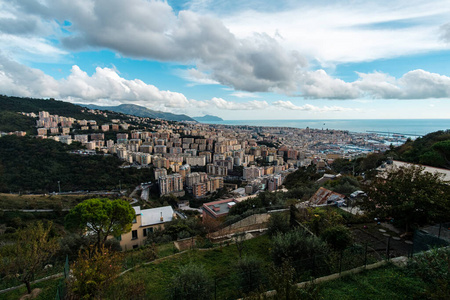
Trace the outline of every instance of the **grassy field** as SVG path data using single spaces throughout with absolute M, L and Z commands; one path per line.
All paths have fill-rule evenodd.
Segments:
M 93 197 L 86 195 L 51 195 L 47 194 L 39 195 L 28 195 L 8 194 L 0 193 L 0 209 L 55 209 L 60 210 L 66 208 L 71 208 L 80 202 L 84 200 Z
M 217 279 L 217 294 L 219 299 L 228 298 L 237 298 L 239 295 L 239 288 L 237 284 L 238 276 L 237 270 L 235 266 L 239 258 L 237 249 L 235 245 L 231 245 L 208 250 L 194 250 L 183 253 L 155 263 L 144 266 L 127 273 L 120 278 L 121 283 L 114 286 L 109 290 L 106 296 L 110 299 L 119 299 L 130 296 L 124 294 L 126 290 L 124 283 L 137 283 L 142 290 L 145 299 L 167 299 L 168 291 L 173 275 L 177 273 L 180 266 L 190 263 L 203 265 L 211 278 Z M 245 242 L 247 243 L 243 255 L 250 254 L 259 258 L 268 265 L 268 253 L 270 245 L 270 239 L 265 235 Z
M 340 279 L 318 285 L 319 291 L 320 299 L 327 299 L 331 300 L 338 299 L 369 299 L 374 300 L 378 299 L 382 300 L 387 299 L 426 299 L 422 294 L 425 290 L 425 283 L 418 278 L 406 275 L 403 270 L 393 266 L 389 266 L 378 269 L 371 270 L 355 275 L 340 278 Z

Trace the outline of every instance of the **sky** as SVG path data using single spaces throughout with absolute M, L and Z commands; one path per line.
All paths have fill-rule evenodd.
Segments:
M 212 114 L 227 120 L 268 119 L 450 119 L 450 0 L 370 0 L 313 1 L 219 0 L 167 1 L 143 0 L 0 0 L 0 94 L 38 98 L 53 98 L 75 103 L 105 105 L 134 104 L 161 111 L 186 114 L 192 117 Z

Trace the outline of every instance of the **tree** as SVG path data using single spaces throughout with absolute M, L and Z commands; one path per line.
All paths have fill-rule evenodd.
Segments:
M 58 242 L 56 238 L 50 236 L 52 225 L 51 221 L 45 226 L 40 220 L 34 224 L 30 224 L 26 228 L 18 230 L 16 233 L 16 239 L 15 243 L 9 246 L 5 246 L 2 250 L 10 253 L 3 253 L 5 254 L 3 258 L 0 262 L 0 272 L 4 272 L 16 277 L 19 281 L 23 282 L 26 286 L 28 293 L 31 293 L 31 283 L 36 273 L 38 273 L 55 253 L 58 249 Z
M 86 200 L 74 207 L 65 218 L 65 224 L 67 229 L 78 230 L 84 233 L 91 234 L 96 237 L 95 245 L 99 251 L 109 236 L 118 236 L 131 230 L 132 222 L 135 217 L 135 211 L 128 202 L 120 199 L 114 200 L 93 198 Z
M 186 299 L 191 299 L 204 300 L 211 299 L 213 286 L 211 281 L 205 269 L 202 266 L 191 263 L 180 267 L 179 272 L 173 277 L 171 286 L 172 286 L 170 298 L 171 299 L 181 300 Z
M 71 269 L 73 272 L 73 280 L 69 282 L 70 291 L 73 295 L 82 299 L 93 299 L 96 297 L 101 296 L 102 292 L 111 284 L 122 268 L 122 257 L 120 253 L 112 251 L 102 246 L 98 249 L 91 246 L 91 249 L 80 250 L 77 260 L 72 264 Z
M 444 221 L 450 214 L 450 201 L 449 197 L 450 187 L 441 181 L 441 175 L 425 172 L 423 167 L 412 166 L 410 167 L 400 167 L 386 173 L 381 177 L 377 177 L 367 189 L 368 198 L 362 203 L 362 208 L 373 216 L 380 217 L 391 217 L 395 220 L 404 223 L 407 233 L 413 225 L 413 227 L 420 226 L 428 223 Z

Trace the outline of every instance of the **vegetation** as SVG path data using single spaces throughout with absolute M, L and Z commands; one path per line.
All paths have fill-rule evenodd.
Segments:
M 102 115 L 97 115 L 85 112 L 86 109 L 78 105 L 52 99 L 47 100 L 41 99 L 14 97 L 9 97 L 4 95 L 0 95 L 0 111 L 20 112 L 33 113 L 31 112 L 37 113 L 40 111 L 46 111 L 54 115 L 58 115 L 68 117 L 72 117 L 76 119 L 83 119 L 94 120 L 101 124 L 108 122 L 110 120 Z M 119 118 L 117 115 L 113 117 Z
M 100 298 L 104 290 L 111 284 L 122 268 L 122 256 L 117 252 L 110 251 L 108 248 L 102 247 L 100 249 L 92 248 L 80 251 L 77 260 L 72 264 L 71 269 L 73 273 L 72 280 L 69 281 L 69 294 L 76 299 L 89 299 Z
M 430 133 L 425 136 L 418 138 L 413 141 L 409 140 L 404 144 L 391 153 L 393 157 L 403 161 L 444 168 L 450 168 L 450 162 L 449 164 L 450 154 L 449 142 L 450 140 L 450 131 L 446 130 L 447 131 L 439 131 Z
M 123 186 L 133 187 L 142 182 L 146 182 L 153 177 L 151 168 L 119 168 L 123 163 L 120 159 L 114 156 L 107 156 L 99 155 L 85 156 L 67 153 L 77 147 L 49 140 L 41 140 L 28 137 L 5 136 L 0 139 L 0 191 L 7 192 L 13 191 L 18 192 L 42 192 L 46 193 L 59 190 L 58 182 L 60 182 L 61 190 L 66 191 L 91 190 L 118 189 L 120 180 Z
M 115 200 L 105 199 L 107 198 L 99 199 L 95 198 L 86 200 L 74 207 L 65 218 L 65 222 L 66 228 L 80 232 L 80 234 L 85 234 L 86 230 L 91 234 L 95 236 L 95 242 L 94 246 L 100 251 L 109 236 L 117 237 L 124 233 L 129 232 L 131 229 L 133 219 L 135 219 L 135 211 L 128 202 L 119 199 Z
M 343 277 L 339 279 L 325 283 L 319 285 L 319 298 L 328 300 L 341 299 L 346 300 L 359 299 L 430 299 L 424 293 L 426 285 L 421 279 L 415 276 L 410 276 L 397 267 L 393 266 L 389 266 L 378 269 L 368 270 L 359 274 Z
M 423 172 L 423 168 L 414 166 L 410 167 L 401 167 L 389 172 L 383 177 L 378 178 L 370 185 L 366 189 L 368 196 L 362 205 L 364 210 L 376 217 L 386 218 L 390 217 L 400 224 L 404 224 L 407 233 L 413 227 L 435 222 L 444 221 L 450 214 L 450 205 L 449 186 L 444 184 L 441 180 L 440 175 L 427 172 Z
M 34 126 L 37 124 L 33 118 L 22 115 L 16 112 L 8 111 L 4 111 L 0 110 L 0 132 L 5 132 L 24 131 L 28 134 L 35 134 L 35 130 Z
M 274 237 L 271 252 L 272 259 L 277 266 L 281 266 L 284 261 L 288 261 L 297 267 L 296 270 L 303 268 L 303 264 L 302 260 L 310 259 L 314 256 L 318 257 L 327 254 L 328 250 L 326 243 L 315 236 L 311 235 L 300 229 L 296 229 L 284 234 L 279 234 Z
M 31 282 L 36 274 L 43 269 L 44 265 L 48 263 L 50 258 L 55 254 L 58 249 L 58 243 L 56 239 L 51 236 L 52 222 L 45 225 L 40 221 L 16 232 L 16 239 L 14 244 L 1 247 L 0 266 L 0 273 L 5 273 L 15 277 L 20 281 L 25 284 L 29 295 L 31 292 Z
M 179 272 L 173 277 L 171 287 L 171 292 L 170 299 L 179 300 L 188 300 L 192 299 L 203 300 L 208 300 L 212 298 L 213 288 L 213 284 L 208 273 L 207 272 L 204 267 L 192 263 L 179 267 Z
M 433 249 L 432 250 L 415 255 L 408 263 L 407 270 L 411 275 L 419 277 L 426 283 L 427 283 L 426 294 L 434 299 L 447 299 L 450 295 L 450 250 L 447 246 L 443 248 Z

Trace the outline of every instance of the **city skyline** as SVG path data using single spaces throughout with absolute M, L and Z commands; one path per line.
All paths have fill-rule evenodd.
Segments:
M 195 116 L 210 114 L 227 119 L 363 119 L 450 118 L 450 7 L 450 1 L 339 1 L 331 4 L 326 1 L 285 1 L 270 3 L 258 0 L 246 1 L 147 1 L 143 0 L 83 1 L 0 1 L 0 93 L 15 96 L 54 98 L 75 103 L 90 103 L 100 105 L 136 104 L 152 109 Z

